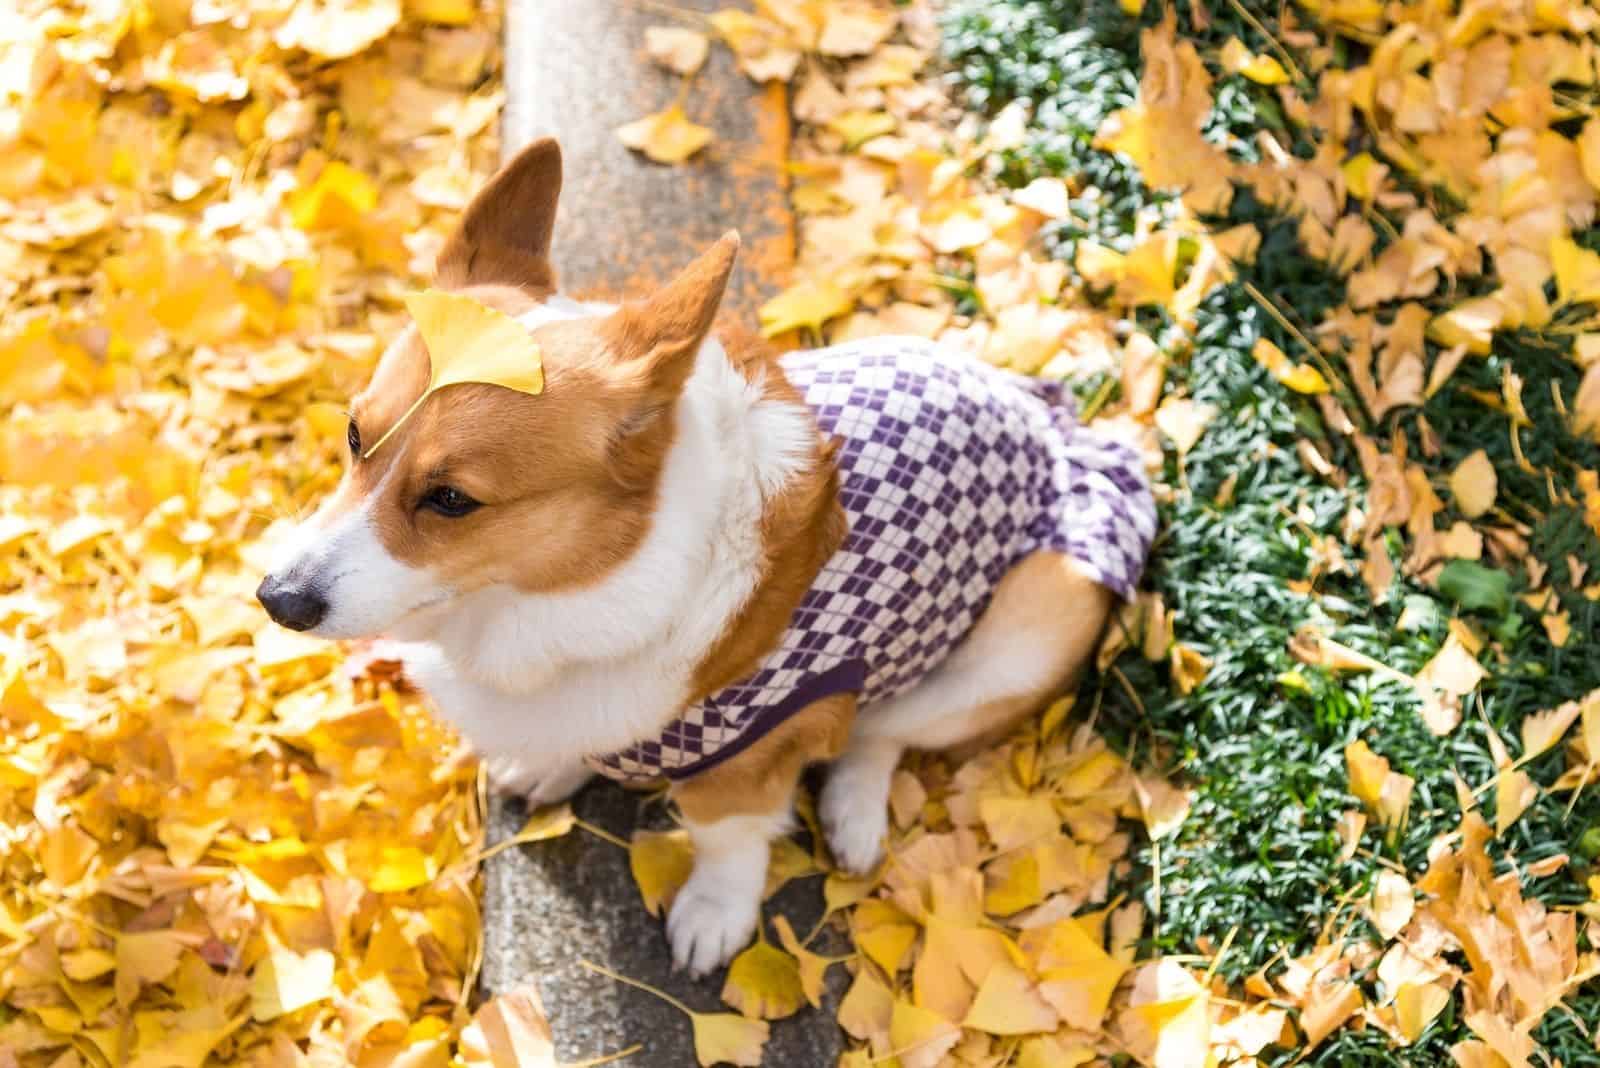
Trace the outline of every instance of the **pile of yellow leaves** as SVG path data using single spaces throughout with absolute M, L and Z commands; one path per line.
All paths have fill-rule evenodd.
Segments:
M 418 707 L 360 669 L 341 668 L 337 648 L 270 626 L 251 597 L 273 539 L 339 479 L 347 399 L 405 316 L 399 297 L 426 277 L 454 214 L 497 162 L 498 10 L 477 0 L 310 0 L 224 5 L 166 0 L 84 3 L 27 0 L 0 16 L 0 593 L 0 1063 L 178 1068 L 203 1064 L 444 1066 L 453 1058 L 480 952 L 474 873 L 481 840 L 476 767 Z

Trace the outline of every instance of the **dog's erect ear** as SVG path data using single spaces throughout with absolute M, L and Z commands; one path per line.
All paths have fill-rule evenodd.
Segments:
M 712 327 L 741 243 L 737 232 L 729 231 L 664 287 L 646 300 L 624 304 L 601 327 L 612 351 L 630 371 L 639 374 L 639 381 L 652 401 L 665 402 L 675 396 L 692 371 L 696 353 Z
M 556 140 L 544 137 L 527 146 L 491 178 L 469 203 L 457 227 L 438 257 L 435 282 L 444 289 L 474 284 L 501 284 L 553 288 L 555 279 L 549 253 L 562 177 L 561 153 Z

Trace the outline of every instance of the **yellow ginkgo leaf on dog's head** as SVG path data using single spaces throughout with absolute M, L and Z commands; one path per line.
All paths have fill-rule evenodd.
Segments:
M 510 316 L 461 293 L 427 290 L 407 295 L 406 303 L 430 357 L 430 384 L 407 411 L 362 455 L 371 456 L 433 393 L 449 385 L 472 383 L 493 385 L 536 396 L 544 390 L 541 351 L 526 327 Z

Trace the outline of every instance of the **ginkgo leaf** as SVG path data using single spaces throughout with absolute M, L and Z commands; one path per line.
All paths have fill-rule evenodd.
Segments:
M 1442 1011 L 1449 1002 L 1450 994 L 1436 983 L 1404 983 L 1397 989 L 1395 996 L 1396 1023 L 1408 1042 L 1416 1042 L 1426 1028 Z
M 749 1019 L 736 1013 L 705 1013 L 693 1011 L 680 1000 L 642 981 L 625 976 L 583 959 L 579 964 L 590 970 L 648 993 L 674 1007 L 690 1019 L 697 1059 L 702 1068 L 710 1068 L 718 1064 L 731 1064 L 751 1068 L 759 1068 L 762 1060 L 762 1051 L 771 1029 L 765 1020 Z
M 1496 833 L 1503 835 L 1527 809 L 1538 796 L 1538 787 L 1525 772 L 1512 768 L 1506 768 L 1499 773 L 1496 783 Z
M 270 943 L 269 954 L 258 963 L 251 977 L 252 1017 L 259 1021 L 271 1020 L 332 996 L 335 961 L 333 954 L 325 949 L 313 948 L 301 955 L 275 943 Z
M 830 872 L 825 879 L 823 888 L 826 911 L 831 914 L 850 907 L 870 895 L 875 885 L 875 881 L 867 877 L 853 877 L 837 872 Z
M 848 1033 L 857 1039 L 868 1040 L 874 1035 L 888 1033 L 895 1004 L 893 993 L 866 967 L 857 972 L 851 986 L 838 1006 L 837 1017 L 839 1025 Z
M 1210 1044 L 1209 993 L 1186 970 L 1174 961 L 1162 960 L 1142 967 L 1134 976 L 1128 1008 L 1121 1014 L 1121 1030 L 1132 1039 L 1132 1045 L 1142 1062 L 1161 1068 L 1204 1065 Z
M 1168 837 L 1181 826 L 1189 811 L 1193 800 L 1193 793 L 1153 775 L 1140 775 L 1135 777 L 1133 785 L 1143 821 L 1152 840 Z
M 829 128 L 838 134 L 844 141 L 846 150 L 854 150 L 874 138 L 893 132 L 899 123 L 890 113 L 858 110 L 851 110 L 834 117 L 829 123 Z
M 1011 194 L 1011 202 L 1051 219 L 1059 220 L 1070 218 L 1070 192 L 1064 179 L 1051 177 L 1039 177 Z
M 848 312 L 854 303 L 850 295 L 831 283 L 807 278 L 792 285 L 761 306 L 759 316 L 763 335 L 773 337 L 801 327 L 819 330 L 824 322 Z
M 1331 1033 L 1360 1010 L 1364 1000 L 1360 989 L 1354 982 L 1346 980 L 1314 983 L 1305 1000 L 1299 1023 L 1306 1033 L 1306 1049 L 1316 1048 Z
M 495 996 L 481 1006 L 461 1034 L 459 1042 L 459 1057 L 465 1068 L 554 1068 L 557 1063 L 552 1033 L 537 988 L 530 984 Z
M 1491 296 L 1468 300 L 1434 317 L 1428 324 L 1427 336 L 1438 344 L 1448 347 L 1463 346 L 1465 351 L 1478 355 L 1486 355 L 1490 352 L 1494 333 L 1505 320 L 1505 305 L 1499 299 Z M 1429 394 L 1436 392 L 1436 387 L 1430 383 Z
M 1600 301 L 1600 254 L 1580 246 L 1569 237 L 1561 236 L 1552 239 L 1550 251 L 1559 300 L 1564 303 Z
M 554 839 L 568 834 L 578 823 L 570 802 L 563 802 L 555 805 L 547 805 L 534 810 L 513 838 L 520 844 Z
M 1461 513 L 1469 518 L 1476 518 L 1483 515 L 1493 507 L 1497 494 L 1497 474 L 1485 451 L 1479 448 L 1468 456 L 1452 471 L 1449 481 L 1451 493 Z
M 285 49 L 299 48 L 324 59 L 340 59 L 351 56 L 367 48 L 394 28 L 401 16 L 401 0 L 298 0 L 286 21 L 278 29 L 275 40 L 279 47 Z
M 906 954 L 917 939 L 917 928 L 911 923 L 885 923 L 857 931 L 855 935 L 856 946 L 888 974 L 894 975 L 903 964 Z
M 1202 684 L 1209 673 L 1212 665 L 1211 660 L 1192 647 L 1181 643 L 1174 643 L 1169 652 L 1169 660 L 1172 679 L 1180 694 L 1187 694 L 1192 692 Z
M 471 383 L 492 385 L 531 395 L 542 393 L 544 383 L 541 353 L 529 330 L 512 317 L 465 294 L 426 289 L 406 296 L 405 300 L 430 359 L 430 382 L 419 397 L 362 456 L 369 457 L 435 392 L 452 385 Z
M 368 880 L 368 886 L 374 893 L 391 893 L 413 889 L 429 883 L 436 875 L 436 862 L 417 846 L 386 846 L 381 850 L 378 865 Z
M 177 932 L 170 929 L 144 932 L 123 932 L 118 935 L 115 950 L 115 971 L 114 990 L 119 1004 L 130 1005 L 144 984 L 160 982 L 168 978 L 178 966 L 187 941 Z
M 1169 395 L 1159 406 L 1154 417 L 1156 425 L 1173 443 L 1180 455 L 1188 452 L 1198 441 L 1218 413 L 1217 406 Z
M 898 13 L 892 9 L 879 8 L 863 4 L 849 5 L 835 4 L 829 6 L 821 32 L 816 44 L 816 50 L 824 55 L 840 57 L 866 55 L 872 52 L 892 34 L 898 22 Z
M 709 128 L 692 122 L 678 103 L 617 128 L 616 135 L 628 148 L 641 152 L 655 162 L 672 165 L 682 163 L 701 150 L 713 140 L 713 133 Z
M 670 831 L 636 831 L 629 844 L 629 861 L 632 874 L 646 909 L 650 914 L 659 916 L 687 880 L 693 864 L 693 851 L 686 831 L 678 829 Z
M 1524 763 L 1543 753 L 1559 742 L 1582 713 L 1584 705 L 1577 701 L 1569 701 L 1555 708 L 1528 715 L 1524 718 L 1520 728 L 1523 751 L 1517 762 Z
M 832 958 L 824 957 L 805 948 L 796 936 L 787 918 L 779 913 L 772 921 L 781 945 L 796 960 L 802 992 L 813 1008 L 820 1008 L 825 986 L 827 967 L 849 958 Z
M 295 191 L 288 203 L 291 218 L 297 227 L 308 229 L 336 224 L 342 219 L 366 214 L 376 207 L 379 196 L 378 186 L 367 175 L 344 163 L 336 160 L 327 164 L 312 183 Z
M 1411 921 L 1415 904 L 1413 890 L 1408 880 L 1401 874 L 1386 869 L 1380 871 L 1375 881 L 1371 911 L 1372 922 L 1384 940 L 1393 939 Z
M 693 74 L 702 67 L 708 55 L 710 43 L 706 35 L 692 30 L 676 27 L 653 26 L 646 29 L 645 34 L 646 50 L 651 59 L 669 70 L 682 75 Z
M 962 1026 L 996 1035 L 1016 1035 L 1054 1031 L 1061 1022 L 1056 1010 L 1041 996 L 1037 987 L 1022 969 L 1008 962 L 1002 962 L 991 969 L 980 986 Z
M 789 954 L 760 938 L 735 957 L 730 964 L 721 995 L 722 1000 L 748 1018 L 768 1020 L 780 1019 L 793 1015 L 807 999 L 802 988 L 798 962 Z
M 1290 79 L 1288 74 L 1277 60 L 1269 56 L 1251 53 L 1247 47 L 1236 38 L 1230 38 L 1222 48 L 1219 57 L 1224 68 L 1232 73 L 1237 73 L 1262 85 L 1278 85 L 1287 83 Z
M 937 1013 L 897 997 L 893 1003 L 889 1033 L 891 1046 L 904 1068 L 935 1068 L 960 1039 L 962 1033 L 958 1027 Z
M 1294 391 L 1305 394 L 1327 393 L 1330 389 L 1328 382 L 1318 370 L 1308 364 L 1295 364 L 1276 345 L 1266 338 L 1259 338 L 1251 351 L 1255 359 L 1269 370 L 1276 379 Z
M 808 850 L 792 839 L 781 839 L 771 844 L 766 883 L 763 889 L 763 900 L 768 899 L 790 881 L 814 874 L 819 870 L 816 860 Z
M 1029 797 L 984 797 L 979 799 L 979 812 L 991 839 L 998 850 L 1004 852 L 1042 840 L 1059 832 L 1061 821 L 1051 798 L 1043 796 Z
M 690 1013 L 696 1056 L 702 1068 L 725 1064 L 757 1068 L 762 1064 L 762 1050 L 770 1035 L 769 1024 L 763 1020 L 752 1020 L 733 1013 Z

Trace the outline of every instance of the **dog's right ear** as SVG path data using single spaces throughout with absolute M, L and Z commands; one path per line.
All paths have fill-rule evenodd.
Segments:
M 554 138 L 540 138 L 526 147 L 490 179 L 468 204 L 457 227 L 439 254 L 435 275 L 437 285 L 444 289 L 476 284 L 500 284 L 554 289 L 556 276 L 548 258 L 562 178 L 561 151 Z

